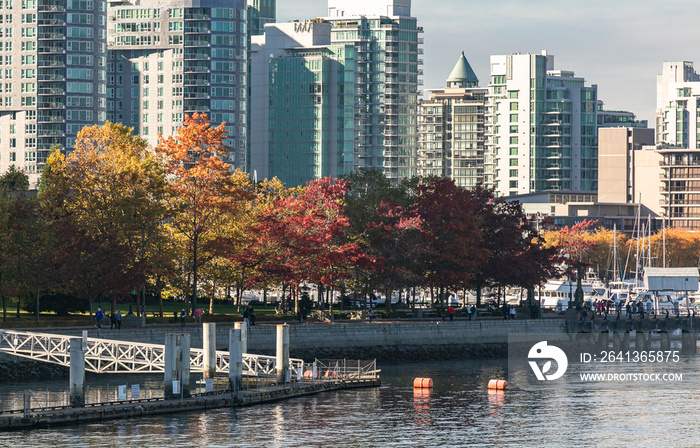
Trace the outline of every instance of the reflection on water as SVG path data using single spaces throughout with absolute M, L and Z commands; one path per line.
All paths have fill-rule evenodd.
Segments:
M 692 415 L 696 408 L 695 397 L 686 390 L 697 390 L 700 384 L 697 378 L 689 376 L 686 383 L 676 389 L 671 388 L 638 390 L 631 386 L 627 389 L 558 389 L 549 391 L 527 392 L 514 390 L 487 392 L 486 385 L 490 378 L 505 378 L 506 360 L 490 360 L 407 365 L 384 367 L 382 374 L 383 385 L 379 388 L 333 392 L 251 407 L 179 414 L 44 430 L 0 434 L 0 446 L 151 447 L 194 446 L 229 447 L 341 447 L 509 446 L 693 446 L 697 444 L 693 423 L 687 424 L 688 415 Z M 414 390 L 412 384 L 415 377 L 433 378 L 433 390 Z M 689 375 L 698 370 L 700 361 L 688 361 Z M 0 385 L 0 395 L 9 388 L 24 389 L 25 385 Z

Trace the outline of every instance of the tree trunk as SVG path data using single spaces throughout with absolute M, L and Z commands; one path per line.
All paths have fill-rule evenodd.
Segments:
M 162 288 L 158 287 L 157 292 L 159 300 L 159 314 L 162 319 L 163 316 L 163 303 L 162 292 Z
M 39 323 L 40 321 L 40 287 L 37 287 L 36 289 L 35 304 L 36 308 L 35 312 L 36 318 L 36 322 Z
M 193 241 L 193 287 L 192 302 L 191 300 L 192 305 L 192 309 L 196 309 L 197 305 L 198 267 L 197 265 L 198 239 L 196 232 Z
M 212 315 L 213 315 L 213 311 L 214 299 L 216 287 L 216 281 L 212 282 L 212 291 L 210 299 L 209 310 L 209 314 Z
M 388 287 L 386 288 L 385 289 L 385 299 L 386 297 L 385 304 L 386 311 L 388 314 L 391 310 L 391 297 L 392 289 L 391 291 Z
M 482 294 L 482 287 L 481 283 L 478 283 L 474 286 L 476 286 L 476 307 L 480 307 L 481 306 Z
M 142 305 L 145 309 L 145 301 L 146 287 L 145 276 L 144 278 L 140 295 L 137 299 L 137 316 L 141 315 Z M 145 258 L 145 229 L 142 224 L 141 233 L 142 237 L 141 244 L 141 262 L 143 262 Z

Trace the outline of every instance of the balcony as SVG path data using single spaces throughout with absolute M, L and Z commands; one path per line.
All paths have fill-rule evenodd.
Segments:
M 38 26 L 63 26 L 66 24 L 65 20 L 57 18 L 53 18 L 49 19 L 41 19 L 37 21 Z
M 65 54 L 66 50 L 63 46 L 39 46 L 38 49 L 38 54 Z
M 209 28 L 205 27 L 185 27 L 185 28 L 184 32 L 188 34 L 208 34 L 211 32 Z
M 65 38 L 65 33 L 54 32 L 52 33 L 38 33 L 38 39 L 41 40 L 64 40 Z
M 66 10 L 64 1 L 59 3 L 51 4 L 39 4 L 37 8 L 39 12 L 65 12 Z
M 40 88 L 42 87 L 38 88 L 38 95 L 64 95 L 65 93 L 65 89 L 63 88 Z

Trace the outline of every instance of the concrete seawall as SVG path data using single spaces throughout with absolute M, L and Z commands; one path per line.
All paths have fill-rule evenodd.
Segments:
M 487 344 L 506 344 L 509 333 L 565 333 L 565 319 L 551 318 L 550 319 L 505 321 L 501 320 L 459 320 L 451 322 L 433 321 L 349 323 L 298 325 L 294 324 L 290 325 L 290 352 L 318 349 L 338 349 L 392 346 L 433 346 Z M 167 333 L 190 333 L 192 347 L 202 348 L 202 326 L 156 326 L 136 329 L 106 330 L 88 329 L 88 337 L 158 344 L 163 344 Z M 274 353 L 276 339 L 276 325 L 257 325 L 249 328 L 248 337 L 248 348 L 251 353 Z M 234 324 L 217 323 L 217 349 L 227 351 L 228 333 Z M 45 328 L 28 330 L 39 332 L 77 336 L 82 336 L 82 328 Z

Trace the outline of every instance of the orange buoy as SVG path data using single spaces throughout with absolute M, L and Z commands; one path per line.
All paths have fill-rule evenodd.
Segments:
M 507 381 L 503 380 L 491 379 L 488 383 L 487 388 L 490 390 L 505 390 L 507 385 Z
M 433 386 L 433 382 L 431 378 L 415 378 L 414 381 L 414 388 L 422 389 L 425 388 L 432 388 Z

